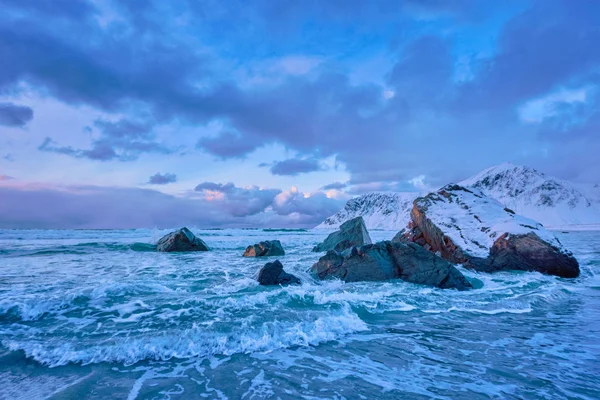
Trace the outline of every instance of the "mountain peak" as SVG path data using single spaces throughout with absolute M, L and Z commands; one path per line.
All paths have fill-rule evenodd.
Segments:
M 471 186 L 475 185 L 479 182 L 481 185 L 487 177 L 485 184 L 489 185 L 498 180 L 510 178 L 519 178 L 526 181 L 525 183 L 530 184 L 537 180 L 546 178 L 545 174 L 536 170 L 536 169 L 526 166 L 513 164 L 509 162 L 504 162 L 504 163 L 493 166 L 483 170 L 475 175 L 458 183 L 465 186 Z
M 531 167 L 516 165 L 509 163 L 504 163 L 484 170 L 472 177 L 460 182 L 461 185 L 475 188 L 521 214 L 553 227 L 565 227 L 569 225 L 597 224 L 600 220 L 600 209 L 598 199 L 585 193 L 591 191 L 572 183 L 548 176 Z

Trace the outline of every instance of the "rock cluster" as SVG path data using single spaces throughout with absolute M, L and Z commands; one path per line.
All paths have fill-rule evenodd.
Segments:
M 312 266 L 312 271 L 319 279 L 338 278 L 346 282 L 367 281 L 379 281 L 393 279 L 399 279 L 409 282 L 443 288 L 454 288 L 460 290 L 471 288 L 471 284 L 453 265 L 434 254 L 413 243 L 406 244 L 388 241 L 354 247 L 341 252 L 330 250 Z

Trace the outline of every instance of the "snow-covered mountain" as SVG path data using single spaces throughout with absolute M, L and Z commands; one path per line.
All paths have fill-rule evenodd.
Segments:
M 472 187 L 480 190 L 486 195 L 495 199 L 505 206 L 519 214 L 540 222 L 547 228 L 560 229 L 576 228 L 581 229 L 600 229 L 600 188 L 596 185 L 576 184 L 548 176 L 532 168 L 507 163 L 489 168 L 459 183 L 464 186 Z
M 506 163 L 487 169 L 459 183 L 460 185 L 475 188 L 519 214 L 539 222 L 549 229 L 600 229 L 600 185 L 576 184 L 548 176 L 532 168 Z M 374 192 L 351 199 L 343 209 L 320 224 L 317 228 L 338 228 L 341 223 L 357 216 L 363 216 L 368 229 L 380 229 L 399 230 L 405 227 L 410 219 L 410 211 L 413 205 L 413 201 L 420 193 L 388 193 Z
M 539 223 L 516 213 L 499 202 L 476 189 L 463 187 L 459 185 L 449 184 L 437 191 L 420 198 L 415 202 L 417 211 L 442 231 L 443 235 L 447 237 L 464 252 L 468 255 L 487 259 L 491 249 L 499 238 L 504 234 L 513 235 L 525 235 L 534 232 L 538 237 L 564 253 L 569 254 L 556 237 Z M 421 226 L 416 229 L 420 232 L 425 227 Z
M 332 216 L 328 218 L 315 228 L 322 229 L 336 229 L 344 222 L 358 216 L 362 216 L 368 229 L 395 229 L 399 230 L 405 227 L 410 219 L 409 211 L 412 207 L 414 199 L 420 195 L 416 192 L 401 192 L 397 193 L 377 192 L 373 192 L 352 199 L 347 202 L 344 208 Z

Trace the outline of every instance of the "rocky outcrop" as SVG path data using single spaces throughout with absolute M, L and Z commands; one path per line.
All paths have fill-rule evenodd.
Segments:
M 413 243 L 408 244 L 388 241 L 354 247 L 341 252 L 330 250 L 312 266 L 312 271 L 319 279 L 338 278 L 346 282 L 367 281 L 379 281 L 393 279 L 400 279 L 408 282 L 444 288 L 454 288 L 460 290 L 471 289 L 471 285 L 458 269 L 438 256 Z
M 577 261 L 552 233 L 546 230 L 541 224 L 519 215 L 475 189 L 470 189 L 457 185 L 447 185 L 438 191 L 415 200 L 411 214 L 411 220 L 406 231 L 396 239 L 401 242 L 410 242 L 415 243 L 451 262 L 464 264 L 468 268 L 486 272 L 505 270 L 514 270 L 535 271 L 570 278 L 579 276 L 579 266 Z
M 252 257 L 275 256 L 282 256 L 286 254 L 279 240 L 273 240 L 271 241 L 262 241 L 254 245 L 248 246 L 243 254 L 244 257 Z
M 178 252 L 201 251 L 206 251 L 210 250 L 206 243 L 196 236 L 188 229 L 184 227 L 176 231 L 170 233 L 164 236 L 157 242 L 156 249 L 161 252 Z
M 283 270 L 283 266 L 279 260 L 268 263 L 263 266 L 259 272 L 258 277 L 258 281 L 260 285 L 278 285 L 297 284 L 301 284 L 300 279 L 293 275 L 288 273 Z
M 371 239 L 364 223 L 363 218 L 359 216 L 343 223 L 338 231 L 331 233 L 324 241 L 313 248 L 313 252 L 319 252 L 332 250 L 341 251 L 355 246 L 359 246 L 372 243 Z

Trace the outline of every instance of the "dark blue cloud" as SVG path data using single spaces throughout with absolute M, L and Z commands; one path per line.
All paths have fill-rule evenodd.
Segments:
M 592 134 L 595 121 L 592 102 L 587 105 L 585 119 L 567 103 L 563 105 L 561 121 L 546 121 L 540 126 L 522 122 L 517 111 L 525 102 L 563 88 L 599 85 L 596 73 L 600 65 L 599 3 L 592 0 L 547 0 L 527 2 L 430 1 L 406 1 L 400 8 L 396 2 L 262 2 L 181 3 L 129 2 L 115 4 L 118 20 L 99 25 L 97 8 L 84 5 L 57 12 L 29 2 L 5 2 L 7 11 L 0 19 L 0 58 L 12 61 L 0 64 L 0 91 L 15 90 L 22 81 L 39 91 L 70 103 L 87 105 L 137 118 L 147 116 L 163 124 L 172 121 L 193 126 L 219 121 L 225 128 L 219 136 L 199 139 L 197 148 L 224 159 L 243 157 L 261 146 L 277 143 L 305 155 L 319 157 L 334 155 L 349 168 L 353 183 L 380 181 L 403 181 L 424 173 L 442 183 L 471 173 L 489 164 L 508 160 L 544 168 L 555 160 L 579 152 L 589 157 L 600 139 Z M 77 149 L 47 140 L 40 149 L 85 158 L 104 160 L 132 160 L 145 152 L 169 152 L 150 138 L 119 139 L 106 134 L 89 149 Z M 317 55 L 327 62 L 306 76 L 282 77 L 263 85 L 249 85 L 235 74 L 243 66 L 293 54 Z M 372 81 L 354 79 L 351 74 L 359 63 L 381 53 L 393 61 L 383 80 L 374 75 Z M 567 136 L 570 132 L 577 135 L 569 154 L 555 143 L 553 130 Z M 456 79 L 458 65 L 467 72 L 462 79 Z M 573 159 L 579 173 L 589 168 Z M 384 90 L 393 90 L 394 98 L 384 98 Z M 480 45 L 481 37 L 497 38 Z M 182 18 L 199 23 L 174 23 Z M 535 152 L 548 148 L 544 158 Z M 465 54 L 465 42 L 474 43 Z
M 596 45 L 600 40 L 600 2 L 589 0 L 574 1 L 566 0 L 537 0 L 532 6 L 509 21 L 502 31 L 498 40 L 497 51 L 493 57 L 478 64 L 474 79 L 462 88 L 460 106 L 467 111 L 484 107 L 490 109 L 503 109 L 517 105 L 526 100 L 545 94 L 562 86 L 581 84 L 593 79 L 597 85 L 600 82 L 590 74 L 597 73 L 600 60 L 600 48 Z
M 96 9 L 91 2 L 84 0 L 0 0 L 0 5 L 6 13 L 12 10 L 19 10 L 20 12 L 34 14 L 44 18 L 50 17 L 61 18 L 84 19 L 89 17 L 96 13 Z
M 254 142 L 251 138 L 230 132 L 222 132 L 218 137 L 202 138 L 196 143 L 196 148 L 204 151 L 223 159 L 244 157 L 245 156 L 260 146 L 260 143 Z
M 157 173 L 156 174 L 150 177 L 148 183 L 151 184 L 165 185 L 166 184 L 173 183 L 177 181 L 177 177 L 175 174 L 167 173 L 163 174 Z
M 396 95 L 405 98 L 410 98 L 412 104 L 419 102 L 431 107 L 435 106 L 440 100 L 448 100 L 440 97 L 449 95 L 448 87 L 452 84 L 452 77 L 454 68 L 450 45 L 442 38 L 435 36 L 425 36 L 417 39 L 408 45 L 404 50 L 399 60 L 393 68 L 389 77 L 389 83 L 396 89 Z
M 291 176 L 295 176 L 304 173 L 319 171 L 324 169 L 323 167 L 317 159 L 311 159 L 293 158 L 285 160 L 276 162 L 270 167 L 270 172 L 274 175 Z
M 13 127 L 22 127 L 32 120 L 34 115 L 33 110 L 29 107 L 15 104 L 11 103 L 0 103 L 0 125 L 4 126 Z
M 134 161 L 144 153 L 152 153 L 169 154 L 175 151 L 175 150 L 155 141 L 155 136 L 152 130 L 152 126 L 146 123 L 136 122 L 124 119 L 115 121 L 99 120 L 95 120 L 94 127 L 101 132 L 99 138 L 94 140 L 90 149 L 77 149 L 70 146 L 60 146 L 48 137 L 43 142 L 38 148 L 41 151 L 58 153 L 78 158 L 87 158 L 92 160 L 103 161 L 115 160 L 122 161 Z
M 230 182 L 225 184 L 210 182 L 204 182 L 197 185 L 194 190 L 199 192 L 200 191 L 205 191 L 203 190 L 222 192 L 226 193 L 236 189 L 235 185 L 234 184 Z
M 117 23 L 103 29 L 94 19 L 69 18 L 66 22 L 59 18 L 53 10 L 60 9 L 66 11 L 71 6 L 57 7 L 42 0 L 48 7 L 35 6 L 36 10 L 45 13 L 41 16 L 26 13 L 36 2 L 11 2 L 4 18 L 0 19 L 0 59 L 11 61 L 0 64 L 0 90 L 8 90 L 21 81 L 26 81 L 64 101 L 75 104 L 85 103 L 109 111 L 121 110 L 132 101 L 142 101 L 151 105 L 157 117 L 172 116 L 171 104 L 175 103 L 180 111 L 190 104 L 192 81 L 198 82 L 203 75 L 202 62 L 193 50 L 180 44 L 172 38 L 157 31 L 154 35 L 144 36 Z M 198 104 L 203 99 L 196 97 L 194 103 Z M 16 6 L 16 12 L 10 12 Z
M 338 182 L 335 182 L 328 184 L 321 187 L 321 190 L 340 190 L 345 188 L 349 186 L 348 185 L 347 183 Z

